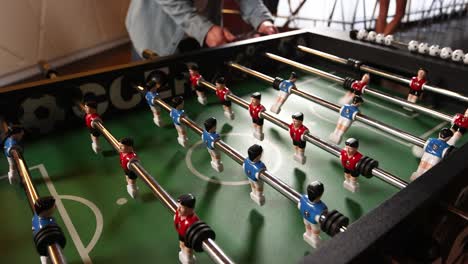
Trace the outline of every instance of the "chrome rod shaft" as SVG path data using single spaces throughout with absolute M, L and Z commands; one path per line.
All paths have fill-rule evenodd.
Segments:
M 14 148 L 10 150 L 10 154 L 11 154 L 15 163 L 25 191 L 26 196 L 33 214 L 36 214 L 34 205 L 36 201 L 40 198 L 34 185 L 31 178 L 28 168 L 24 159 L 22 155 L 21 151 L 18 150 Z M 55 243 L 50 245 L 49 245 L 47 249 L 49 254 L 50 259 L 53 264 L 61 264 L 66 263 L 65 257 L 63 256 L 61 247 Z
M 265 53 L 266 56 L 274 60 L 293 66 L 300 69 L 317 75 L 323 78 L 336 82 L 340 84 L 343 84 L 345 79 L 341 77 L 331 74 L 326 72 L 294 61 L 271 53 Z
M 222 264 L 224 263 L 229 264 L 234 264 L 234 261 L 230 259 L 220 247 L 210 238 L 202 242 L 202 247 L 204 250 L 211 258 L 215 263 Z
M 267 171 L 263 171 L 265 172 L 260 173 L 260 179 L 262 180 L 287 198 L 296 204 L 298 203 L 300 198 L 300 194 L 295 190 Z M 215 142 L 215 147 L 219 149 L 224 153 L 230 157 L 239 164 L 243 164 L 245 157 L 236 150 L 223 141 L 219 140 Z M 199 135 L 203 134 L 203 129 L 190 119 L 184 116 L 180 118 L 180 122 L 184 124 L 188 127 L 193 130 Z M 232 94 L 227 97 L 237 104 L 247 109 L 249 104 L 239 97 Z M 171 109 L 169 105 L 163 101 L 158 99 L 154 101 L 168 112 Z M 208 88 L 216 90 L 215 86 L 212 84 L 203 80 L 198 83 Z
M 386 78 L 403 84 L 408 85 L 411 83 L 411 80 L 402 76 L 392 73 L 385 71 L 363 64 L 359 66 L 360 70 Z M 424 84 L 422 89 L 436 93 L 462 101 L 468 102 L 468 97 L 462 94 L 438 87 L 427 84 Z M 298 49 L 307 53 L 315 55 L 329 60 L 337 63 L 344 64 L 344 65 L 348 64 L 348 60 L 328 53 L 323 52 L 300 45 L 298 45 Z
M 356 120 L 378 129 L 391 135 L 404 140 L 419 147 L 423 147 L 426 142 L 422 139 L 413 135 L 398 129 L 392 127 L 380 122 L 360 113 L 357 113 Z M 339 113 L 341 108 L 337 105 L 318 97 L 305 92 L 298 89 L 291 89 L 291 93 L 295 94 L 306 99 L 321 105 L 334 111 Z M 241 68 L 236 68 L 242 71 L 245 71 Z
M 340 157 L 341 150 L 338 146 L 330 144 L 323 140 L 310 134 L 303 136 L 306 141 L 320 148 L 337 157 Z M 394 175 L 379 168 L 372 169 L 372 174 L 378 178 L 400 189 L 404 187 L 408 184 L 403 180 Z M 289 131 L 289 124 L 277 118 L 266 112 L 262 112 L 260 117 L 265 119 L 276 125 L 284 130 Z M 227 96 L 227 99 L 236 98 L 235 103 L 240 105 L 247 109 L 248 109 L 248 103 L 241 98 L 231 93 L 231 94 Z M 296 198 L 300 200 L 300 196 L 298 196 L 294 193 L 289 192 L 288 188 L 282 188 L 281 193 L 286 196 L 292 201 L 296 201 Z M 215 86 L 205 81 L 200 84 L 215 91 Z M 324 103 L 330 104 L 330 107 L 332 107 L 339 111 L 339 107 L 328 102 L 324 100 Z M 250 69 L 249 69 L 252 73 L 254 72 L 259 73 L 255 76 L 265 75 Z M 235 67 L 243 72 L 243 68 L 247 69 L 249 68 L 243 67 Z M 265 80 L 275 79 L 274 78 L 267 76 L 270 78 L 261 78 Z M 264 179 L 265 182 L 271 181 L 271 179 Z M 407 184 L 403 186 L 404 182 Z M 300 92 L 302 91 L 296 90 Z M 268 183 L 271 185 L 272 183 Z
M 47 250 L 48 252 L 49 258 L 52 264 L 59 264 L 66 263 L 66 260 L 61 248 L 58 244 L 54 243 L 54 244 L 48 246 Z

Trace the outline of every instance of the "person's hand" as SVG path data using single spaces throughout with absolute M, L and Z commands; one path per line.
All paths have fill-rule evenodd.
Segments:
M 278 33 L 278 30 L 270 20 L 265 20 L 267 21 L 262 22 L 258 28 L 258 32 L 265 35 L 269 35 Z
M 205 44 L 209 47 L 214 47 L 234 41 L 236 38 L 228 29 L 220 27 L 221 26 L 213 25 L 207 33 L 206 37 L 205 38 Z

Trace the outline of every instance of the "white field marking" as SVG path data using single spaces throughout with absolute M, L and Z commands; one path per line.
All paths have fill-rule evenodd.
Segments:
M 421 138 L 424 138 L 430 135 L 436 131 L 440 129 L 448 124 L 448 122 L 444 122 L 446 121 L 442 122 L 433 128 L 420 135 Z
M 372 130 L 376 133 L 391 139 L 405 146 L 410 147 L 414 145 L 410 143 L 408 143 L 397 138 L 388 134 L 384 133 L 377 129 L 360 123 L 361 122 L 352 122 L 356 124 L 352 125 L 355 127 L 359 127 Z M 325 121 L 336 125 L 336 121 L 335 120 L 331 120 L 325 117 L 324 117 L 317 112 L 314 107 L 311 107 L 312 111 L 314 114 L 316 116 L 321 119 Z
M 203 144 L 202 139 L 194 144 L 188 149 L 185 160 L 188 168 L 194 175 L 201 179 L 205 181 L 214 183 L 227 186 L 237 186 L 250 184 L 248 180 L 238 181 L 225 181 L 213 179 L 203 174 L 196 169 L 193 164 L 191 160 L 194 149 L 198 146 Z M 263 143 L 267 143 L 266 145 L 273 146 L 273 151 L 277 153 L 274 155 L 278 158 L 281 154 L 277 145 L 267 140 L 264 140 Z M 281 160 L 274 163 L 274 168 L 268 171 L 272 173 L 276 171 L 281 167 L 282 162 Z M 227 135 L 231 136 L 252 137 L 254 137 L 249 134 L 237 133 L 230 133 Z
M 97 206 L 95 204 L 88 200 L 82 197 L 69 195 L 60 195 L 59 197 L 62 199 L 70 200 L 78 202 L 83 204 L 90 208 L 93 212 L 95 216 L 96 220 L 96 229 L 94 234 L 88 245 L 85 248 L 88 254 L 92 251 L 99 239 L 102 233 L 103 227 L 103 216 L 101 212 Z
M 386 110 L 400 115 L 406 117 L 413 119 L 418 116 L 419 116 L 419 113 L 413 113 L 409 115 L 406 113 L 401 111 L 395 110 L 389 107 L 384 106 L 367 98 L 366 98 L 364 103 L 369 103 L 378 107 Z M 339 88 L 336 83 L 334 83 L 329 85 L 326 87 L 331 87 L 338 88 L 336 89 L 338 92 L 342 92 L 342 89 L 337 89 Z M 365 92 L 364 93 L 365 95 Z
M 75 227 L 72 222 L 70 217 L 63 204 L 43 164 L 40 164 L 33 167 L 30 167 L 30 169 L 38 169 L 45 181 L 48 189 L 51 194 L 56 200 L 56 205 L 60 215 L 73 241 L 82 260 L 86 264 L 91 264 L 92 262 L 83 243 L 80 238 Z

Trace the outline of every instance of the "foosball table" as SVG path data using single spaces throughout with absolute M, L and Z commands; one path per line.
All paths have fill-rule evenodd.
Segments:
M 300 30 L 228 44 L 222 47 L 163 57 L 146 50 L 145 60 L 66 76 L 46 68 L 44 80 L 0 88 L 0 116 L 7 125 L 2 133 L 5 156 L 0 165 L 6 173 L 0 179 L 3 219 L 0 259 L 6 263 L 31 263 L 48 256 L 52 263 L 142 263 L 150 261 L 160 263 L 297 263 L 404 263 L 415 260 L 425 263 L 456 258 L 466 236 L 467 206 L 467 138 L 462 136 L 468 123 L 466 78 L 468 67 L 351 40 L 345 32 Z M 33 240 L 30 231 L 28 201 L 33 214 Z M 424 81 L 417 76 L 419 68 L 425 69 Z

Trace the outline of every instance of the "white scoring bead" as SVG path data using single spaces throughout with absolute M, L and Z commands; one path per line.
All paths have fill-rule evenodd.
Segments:
M 441 49 L 440 56 L 443 59 L 447 59 L 451 57 L 452 53 L 452 49 L 449 47 L 445 47 Z
M 387 35 L 384 40 L 385 45 L 390 46 L 391 46 L 394 40 L 394 39 L 393 35 Z
M 434 56 L 439 56 L 440 54 L 440 46 L 438 45 L 431 45 L 429 49 L 429 55 Z
M 429 52 L 429 47 L 428 43 L 423 43 L 425 42 L 421 43 L 420 43 L 418 47 L 418 52 L 421 54 L 425 54 Z
M 368 34 L 368 32 L 364 29 L 360 29 L 357 34 L 357 36 L 356 36 L 358 40 L 365 40 Z
M 458 62 L 463 60 L 464 54 L 463 50 L 459 49 L 458 49 L 454 51 L 453 52 L 451 57 L 453 61 Z
M 375 38 L 376 43 L 380 44 L 384 44 L 384 38 L 385 38 L 384 34 L 380 33 L 376 35 L 376 40 Z
M 368 40 L 366 41 L 373 42 L 375 40 L 377 33 L 374 31 L 370 31 L 368 34 L 366 39 Z
M 419 43 L 417 41 L 413 40 L 411 40 L 408 44 L 408 50 L 412 52 L 414 52 L 418 50 L 418 47 Z

